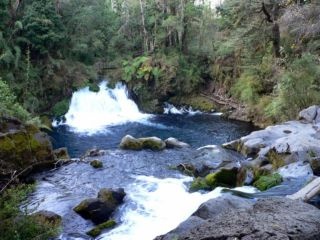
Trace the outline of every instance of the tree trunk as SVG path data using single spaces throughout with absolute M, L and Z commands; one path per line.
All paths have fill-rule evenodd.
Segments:
M 139 0 L 140 4 L 140 10 L 142 26 L 143 35 L 144 43 L 144 52 L 148 52 L 149 48 L 148 50 L 148 36 L 147 31 L 145 25 L 144 8 L 144 4 L 143 0 Z

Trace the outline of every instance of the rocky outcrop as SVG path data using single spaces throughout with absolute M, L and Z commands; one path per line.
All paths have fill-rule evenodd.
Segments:
M 276 170 L 280 167 L 296 162 L 309 162 L 315 174 L 319 174 L 320 170 L 320 121 L 317 120 L 318 115 L 319 107 L 317 106 L 313 106 L 300 112 L 299 116 L 301 120 L 299 121 L 290 121 L 277 125 L 268 127 L 263 130 L 252 132 L 251 134 L 234 141 L 222 145 L 226 148 L 240 152 L 245 156 L 250 157 L 252 161 L 247 164 L 256 171 L 269 164 L 272 166 L 272 170 Z
M 42 132 L 34 126 L 29 124 L 24 124 L 17 119 L 9 118 L 1 118 L 0 121 L 0 180 L 7 181 L 7 177 L 11 176 L 14 172 L 17 174 L 22 172 L 21 177 L 25 176 L 32 171 L 36 171 L 53 166 L 56 160 L 49 137 L 46 133 Z
M 32 214 L 31 216 L 34 217 L 35 220 L 40 223 L 46 223 L 51 225 L 52 226 L 60 226 L 62 221 L 62 217 L 59 215 L 53 212 L 49 211 L 42 210 Z
M 93 223 L 97 224 L 101 224 L 108 221 L 112 215 L 119 205 L 123 203 L 124 198 L 126 194 L 122 188 L 116 189 L 110 189 L 104 188 L 99 191 L 97 198 L 92 198 L 84 200 L 74 208 L 74 211 L 78 213 L 81 216 L 86 219 L 90 219 Z
M 157 150 L 163 150 L 166 146 L 165 142 L 160 139 L 161 138 L 153 137 L 139 138 L 135 138 L 130 135 L 125 135 L 127 136 L 123 137 L 120 143 L 120 148 L 128 150 L 139 150 L 146 149 Z
M 209 201 L 212 203 L 205 205 L 208 210 L 200 211 L 199 209 L 203 209 L 204 204 L 200 207 L 194 215 L 172 231 L 165 235 L 157 237 L 156 240 L 169 240 L 173 239 L 180 240 L 199 240 L 210 239 L 214 240 L 227 239 L 275 239 L 309 240 L 320 239 L 320 211 L 315 207 L 305 203 L 284 198 L 272 198 L 260 199 L 254 203 L 246 200 L 237 206 L 237 198 L 229 200 L 222 200 L 218 198 Z M 187 224 L 194 221 L 196 225 Z M 226 205 L 222 204 L 226 201 Z M 207 215 L 206 211 L 210 212 Z

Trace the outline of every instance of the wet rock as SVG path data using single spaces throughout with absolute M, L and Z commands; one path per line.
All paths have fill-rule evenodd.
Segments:
M 313 105 L 306 109 L 302 110 L 299 114 L 299 119 L 304 120 L 309 123 L 313 123 L 313 122 L 315 119 L 317 115 L 317 112 L 319 108 L 319 106 Z
M 192 175 L 196 177 L 204 177 L 209 174 L 223 167 L 229 168 L 236 167 L 240 167 L 241 163 L 246 159 L 242 155 L 238 153 L 233 151 L 229 151 L 219 146 L 215 145 L 210 145 L 198 149 L 195 153 L 190 155 L 189 159 L 186 159 L 186 163 L 182 163 L 181 165 L 188 166 L 188 170 L 192 171 Z
M 264 191 L 268 189 L 278 185 L 283 181 L 281 175 L 278 173 L 274 173 L 276 174 L 273 174 L 265 176 L 261 176 L 258 180 L 253 183 L 253 187 L 254 186 L 260 190 L 260 191 Z
M 120 188 L 121 189 L 101 189 L 98 194 L 98 198 L 92 198 L 84 200 L 74 208 L 74 211 L 84 218 L 89 219 L 96 224 L 100 224 L 105 222 L 109 220 L 113 213 L 119 205 L 123 203 L 123 200 L 125 196 L 124 190 Z
M 59 148 L 54 150 L 53 152 L 55 156 L 58 160 L 63 160 L 67 161 L 70 160 L 70 156 L 69 156 L 67 148 L 63 147 L 64 148 Z
M 163 150 L 166 146 L 165 142 L 160 139 L 161 138 L 153 137 L 139 138 L 135 138 L 130 135 L 125 135 L 127 136 L 123 137 L 120 143 L 120 148 L 130 150 L 140 150 L 144 149 L 159 150 Z
M 39 211 L 33 214 L 32 215 L 36 221 L 40 222 L 41 223 L 45 223 L 49 224 L 53 226 L 60 226 L 62 221 L 62 217 L 59 215 L 53 212 L 49 211 L 41 210 L 43 211 Z
M 96 237 L 101 234 L 101 233 L 103 230 L 111 228 L 115 226 L 116 224 L 117 223 L 113 220 L 109 220 L 109 221 L 102 223 L 98 225 L 89 231 L 88 230 L 87 235 L 91 236 L 92 237 Z
M 299 201 L 292 200 L 285 198 L 268 198 L 264 199 L 260 199 L 250 207 L 250 203 L 247 208 L 239 208 L 235 204 L 235 208 L 231 208 L 205 220 L 196 226 L 186 229 L 182 232 L 177 232 L 174 239 L 181 240 L 218 239 L 288 239 L 292 239 L 296 240 L 300 239 L 309 240 L 320 239 L 320 211 L 313 206 Z M 167 235 L 160 236 L 155 239 L 159 240 L 168 240 L 167 236 L 176 230 L 174 230 Z M 217 208 L 213 203 L 209 209 Z
M 206 220 L 212 218 L 213 218 L 218 215 L 218 214 L 227 212 L 231 209 L 252 209 L 254 202 L 251 200 L 227 194 L 221 196 L 217 198 L 211 199 L 204 203 L 200 205 L 200 206 L 192 215 L 192 216 L 196 216 L 202 219 Z
M 85 153 L 84 157 L 95 157 L 104 156 L 106 152 L 105 150 L 102 150 L 95 148 L 91 149 L 90 149 Z
M 190 147 L 190 145 L 186 143 L 182 142 L 175 138 L 171 137 L 169 138 L 168 138 L 164 141 L 166 145 L 167 148 L 181 148 Z
M 245 169 L 241 168 L 233 167 L 235 168 L 222 168 L 217 171 L 213 173 L 208 174 L 205 178 L 196 178 L 192 183 L 190 187 L 190 191 L 205 190 L 212 190 L 219 186 L 226 187 L 230 187 L 232 188 L 238 186 L 242 186 L 246 178 Z
M 103 163 L 99 160 L 94 160 L 90 162 L 90 165 L 94 168 L 102 168 L 103 167 Z

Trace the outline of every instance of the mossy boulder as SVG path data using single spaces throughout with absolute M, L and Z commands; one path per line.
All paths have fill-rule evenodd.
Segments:
M 86 233 L 88 235 L 92 237 L 96 237 L 101 234 L 101 233 L 103 230 L 111 228 L 115 226 L 116 224 L 117 223 L 113 220 L 109 220 L 105 222 L 98 225 Z
M 43 211 L 39 211 L 31 215 L 35 220 L 41 224 L 46 223 L 44 224 L 49 224 L 54 227 L 58 227 L 61 225 L 62 221 L 62 217 L 59 215 L 55 213 L 50 211 L 42 210 Z
M 135 138 L 130 135 L 125 135 L 127 136 L 123 137 L 120 143 L 120 148 L 130 150 L 136 150 L 149 149 L 157 151 L 159 150 L 163 150 L 166 146 L 165 142 L 160 139 L 161 138 L 153 137 L 139 138 Z
M 184 142 L 178 140 L 178 139 L 171 137 L 164 140 L 164 141 L 166 145 L 167 148 L 183 148 L 190 147 L 190 145 Z
M 103 167 L 103 163 L 99 160 L 94 160 L 90 162 L 90 165 L 94 168 L 102 168 Z
M 253 187 L 254 186 L 260 190 L 260 191 L 264 191 L 275 186 L 279 185 L 283 180 L 280 174 L 279 173 L 275 173 L 270 175 L 265 176 L 261 176 L 258 180 L 253 183 Z
M 192 183 L 190 189 L 190 191 L 204 190 L 212 190 L 219 186 L 224 187 L 228 187 L 233 188 L 238 186 L 242 186 L 245 180 L 246 174 L 245 175 L 246 170 L 242 168 L 238 168 L 234 167 L 235 168 L 222 168 L 215 172 L 209 174 L 203 178 L 196 178 Z
M 81 216 L 86 219 L 90 219 L 93 223 L 98 224 L 104 223 L 109 220 L 113 213 L 119 205 L 123 203 L 123 200 L 125 196 L 124 190 L 120 188 L 121 189 L 101 189 L 98 194 L 98 197 L 96 198 L 85 199 L 76 206 L 73 210 Z
M 0 118 L 0 176 L 10 176 L 14 171 L 19 172 L 29 168 L 29 171 L 25 171 L 25 176 L 32 171 L 36 171 L 53 166 L 56 160 L 49 137 L 46 133 L 42 132 L 36 127 L 32 125 L 24 124 L 18 120 L 9 118 Z
M 89 84 L 89 90 L 93 92 L 99 92 L 100 91 L 100 87 L 96 84 L 93 83 Z
M 70 158 L 67 148 L 63 147 L 61 148 L 55 149 L 53 152 L 55 156 L 58 160 L 63 160 L 67 161 L 71 159 Z

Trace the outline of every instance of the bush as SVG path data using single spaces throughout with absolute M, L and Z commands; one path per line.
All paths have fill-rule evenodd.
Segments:
M 2 81 L 0 77 L 0 116 L 12 116 L 22 120 L 25 121 L 31 118 L 31 116 L 20 104 L 16 102 L 16 97 L 13 93 L 9 87 L 6 82 Z
M 65 99 L 55 104 L 52 110 L 53 115 L 57 117 L 59 117 L 65 115 L 68 111 L 69 110 L 70 102 L 68 99 Z
M 286 120 L 291 118 L 295 118 L 298 112 L 307 107 L 316 104 L 320 104 L 320 96 L 319 92 L 320 88 L 320 67 L 316 57 L 312 55 L 307 53 L 302 55 L 301 58 L 295 60 L 289 65 L 287 70 L 283 73 L 277 87 L 276 92 L 276 98 L 266 109 L 267 114 L 271 117 L 281 118 L 279 120 Z
M 29 193 L 33 191 L 34 187 L 25 185 L 21 185 L 15 188 L 10 189 L 3 193 L 0 197 L 0 233 L 1 231 L 0 240 L 27 240 L 32 239 L 45 240 L 55 236 L 58 229 L 49 224 L 45 222 L 41 222 L 37 221 L 33 216 L 27 215 L 27 210 L 21 213 L 19 206 Z

